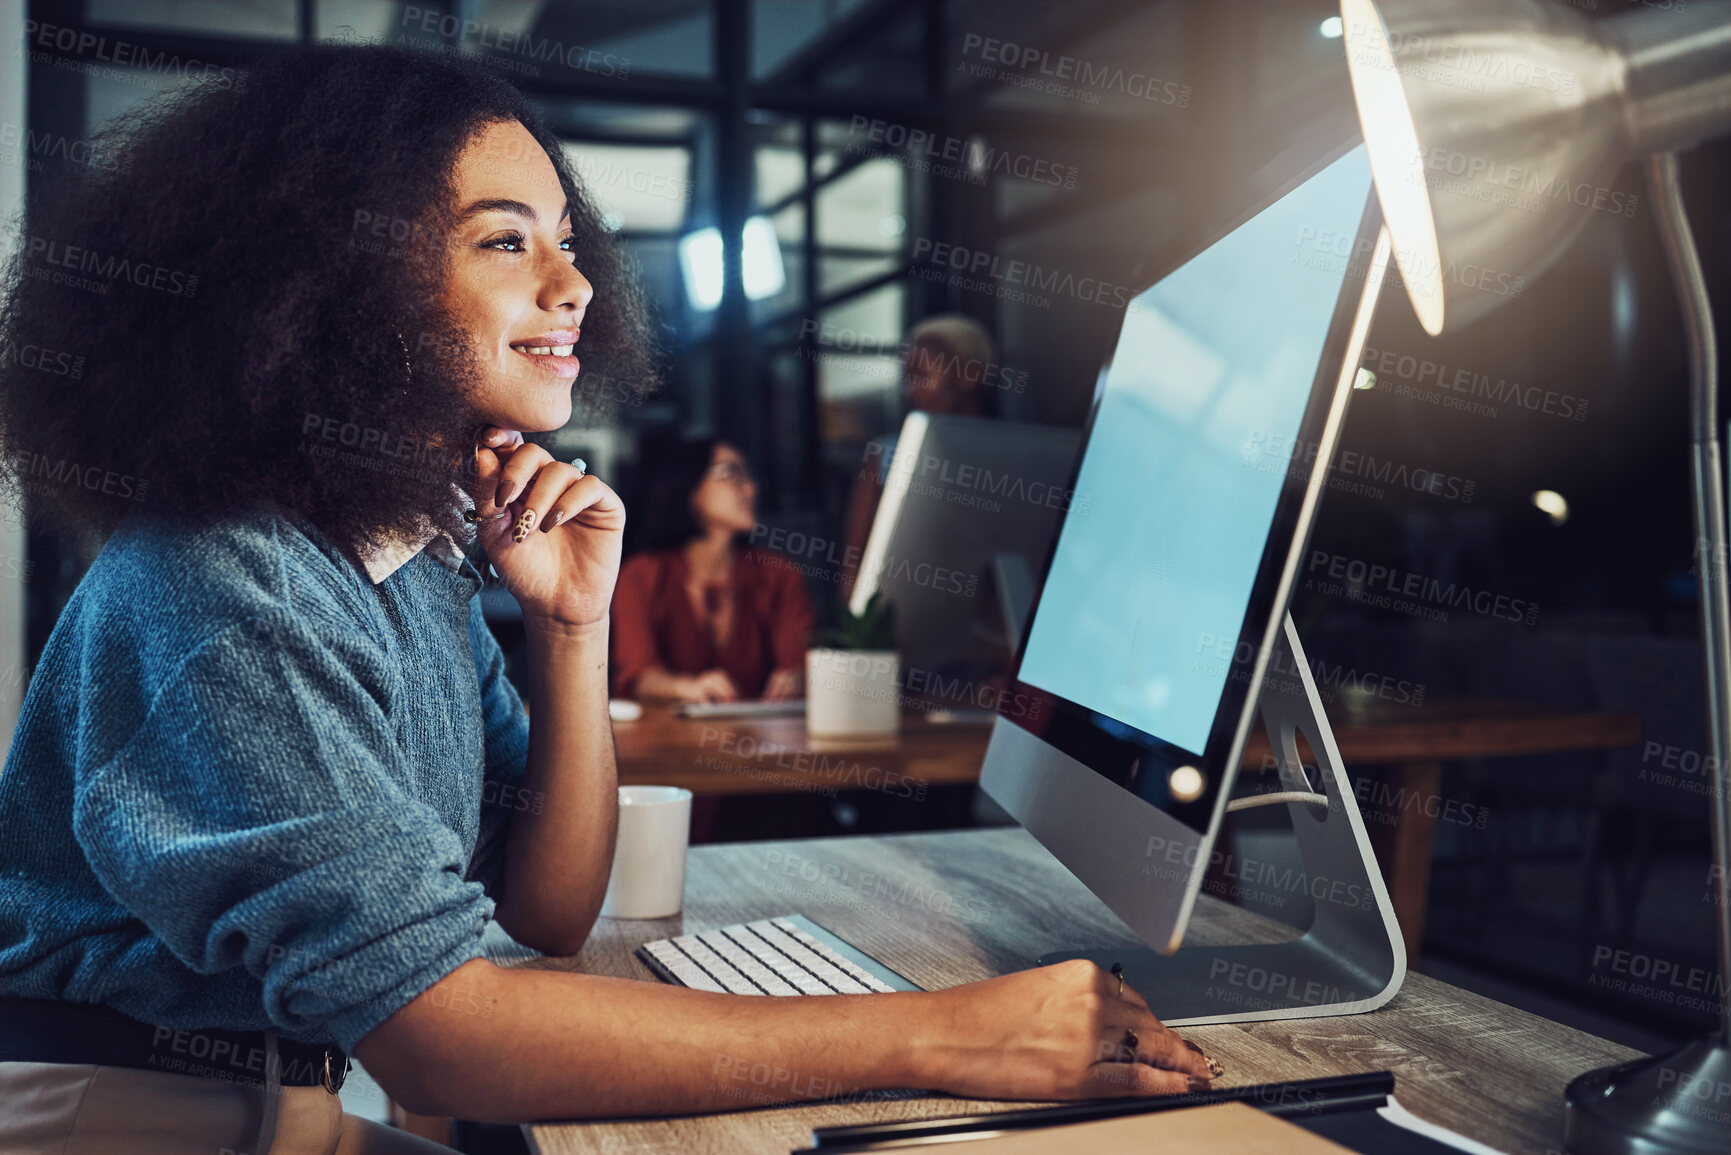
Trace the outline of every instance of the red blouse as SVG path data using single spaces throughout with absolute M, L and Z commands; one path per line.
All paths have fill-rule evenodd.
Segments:
M 632 697 L 639 677 L 657 664 L 672 674 L 697 674 L 716 667 L 726 672 L 744 699 L 760 697 L 772 671 L 785 667 L 802 670 L 815 615 L 802 575 L 786 557 L 755 547 L 745 547 L 732 570 L 733 615 L 728 640 L 718 649 L 709 630 L 699 619 L 686 588 L 689 573 L 681 549 L 643 551 L 630 558 L 621 567 L 611 608 L 611 691 L 614 697 Z

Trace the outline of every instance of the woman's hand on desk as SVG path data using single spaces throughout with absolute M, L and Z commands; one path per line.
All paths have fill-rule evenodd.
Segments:
M 526 622 L 576 628 L 587 627 L 606 622 L 620 562 L 625 510 L 620 498 L 603 482 L 555 459 L 542 447 L 524 442 L 520 433 L 488 426 L 477 441 L 474 496 L 480 515 L 508 512 L 508 516 L 478 523 L 478 536 L 490 562 L 523 609 Z
M 782 668 L 772 672 L 767 681 L 763 696 L 763 700 L 776 701 L 799 699 L 804 696 L 805 688 L 804 670 L 792 668 Z
M 689 691 L 693 695 L 690 700 L 712 702 L 730 702 L 738 700 L 740 696 L 738 691 L 728 674 L 720 669 L 713 669 L 691 677 Z
M 1118 996 L 1118 979 L 1087 960 L 1074 960 L 941 991 L 945 1012 L 937 1026 L 943 1036 L 932 1045 L 931 1087 L 962 1096 L 989 1099 L 1068 1099 L 1177 1093 L 1207 1086 L 1210 1074 L 1206 1058 L 1153 1016 L 1142 996 L 1127 984 Z M 1137 1038 L 1134 1063 L 1125 1044 L 1127 1029 Z
M 730 677 L 720 668 L 693 675 L 677 675 L 658 668 L 641 674 L 636 684 L 635 695 L 642 700 L 658 702 L 730 702 L 738 700 L 740 696 Z

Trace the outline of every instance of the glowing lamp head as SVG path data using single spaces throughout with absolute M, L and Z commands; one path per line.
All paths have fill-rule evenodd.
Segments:
M 1590 21 L 1551 0 L 1490 0 L 1437 5 L 1429 0 L 1342 0 L 1341 10 L 1349 72 L 1379 200 L 1393 241 L 1395 259 L 1415 311 L 1426 332 L 1435 335 L 1474 320 L 1524 292 L 1526 285 L 1556 259 L 1610 196 L 1609 184 L 1627 151 L 1621 102 L 1622 58 Z

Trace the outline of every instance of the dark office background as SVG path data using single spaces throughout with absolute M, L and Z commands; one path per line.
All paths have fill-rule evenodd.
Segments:
M 667 384 L 650 402 L 551 436 L 630 496 L 644 438 L 669 431 L 726 432 L 756 465 L 763 525 L 839 542 L 843 500 L 867 439 L 900 424 L 896 346 L 909 324 L 939 311 L 972 314 L 992 329 L 1014 387 L 992 393 L 1003 418 L 1080 425 L 1123 311 L 1073 291 L 1030 302 L 980 291 L 931 259 L 940 244 L 1110 285 L 1142 287 L 1356 135 L 1342 41 L 1321 0 L 436 0 L 29 0 L 29 20 L 132 44 L 133 59 L 238 68 L 304 39 L 387 42 L 478 59 L 538 101 L 641 270 L 662 334 Z M 1378 463 L 1324 501 L 1312 552 L 1461 584 L 1537 607 L 1530 621 L 1457 610 L 1441 622 L 1303 588 L 1291 609 L 1314 660 L 1421 686 L 1423 698 L 1509 698 L 1641 715 L 1644 743 L 1620 751 L 1449 764 L 1441 793 L 1487 821 L 1439 824 L 1424 970 L 1643 1047 L 1697 1032 L 1712 1016 L 1662 993 L 1618 989 L 1607 950 L 1712 971 L 1702 688 L 1687 486 L 1684 342 L 1639 172 L 1629 168 L 1614 185 L 1624 212 L 1596 211 L 1570 255 L 1489 318 L 1439 340 L 1425 337 L 1397 283 L 1386 288 L 1368 343 L 1377 386 L 1354 394 L 1344 447 Z M 128 107 L 180 82 L 174 66 L 115 63 L 30 42 L 29 133 L 80 141 Z M 786 267 L 781 291 L 752 300 L 731 276 L 717 308 L 693 307 L 677 259 L 678 238 L 710 226 L 731 237 L 760 215 L 772 224 Z M 1722 323 L 1731 313 L 1731 146 L 1691 153 L 1684 168 L 1691 212 Z M 91 552 L 37 524 L 30 535 L 29 650 L 33 662 Z M 952 800 L 916 813 L 866 800 L 794 811 L 807 834 L 973 822 L 973 810 Z M 1445 407 L 1436 377 L 1489 383 L 1480 410 Z M 32 183 L 72 160 L 48 149 L 26 157 Z M 1625 0 L 1599 0 L 1590 16 L 1623 11 Z

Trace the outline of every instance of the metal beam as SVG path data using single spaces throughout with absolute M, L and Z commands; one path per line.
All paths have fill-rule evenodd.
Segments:
M 809 317 L 816 313 L 812 307 L 820 292 L 820 259 L 817 225 L 817 124 L 813 118 L 804 118 L 801 123 L 801 140 L 805 185 L 799 194 L 804 210 L 802 226 L 801 302 Z M 805 446 L 802 462 L 804 490 L 822 489 L 821 430 L 821 402 L 819 372 L 816 356 L 816 343 L 802 326 L 800 344 L 805 355 L 802 359 L 801 382 L 802 409 L 799 422 Z
M 856 8 L 826 29 L 786 61 L 764 81 L 764 87 L 791 86 L 797 88 L 810 84 L 817 70 L 839 58 L 868 44 L 879 27 L 911 8 L 916 0 L 872 0 Z
M 535 100 L 588 100 L 634 105 L 672 106 L 717 114 L 726 109 L 732 100 L 726 83 L 678 77 L 608 77 L 563 70 L 534 78 L 501 71 L 499 75 Z M 953 118 L 937 102 L 921 99 L 902 100 L 869 94 L 791 90 L 774 84 L 752 85 L 745 83 L 746 108 L 847 121 L 859 116 L 937 131 L 945 130 Z M 191 58 L 214 65 L 242 68 L 298 45 L 295 40 L 268 40 L 175 33 L 127 28 L 113 34 L 150 56 Z M 970 113 L 968 123 L 981 132 L 1020 136 L 1109 141 L 1148 127 L 1061 114 L 1013 110 L 980 110 Z M 490 58 L 486 54 L 466 54 L 462 57 L 485 69 Z
M 900 100 L 876 95 L 841 92 L 800 92 L 759 87 L 751 93 L 752 107 L 797 116 L 813 116 L 850 122 L 854 117 L 866 117 L 909 127 L 947 133 L 956 118 L 939 104 L 921 99 Z M 1121 141 L 1131 134 L 1154 132 L 1177 144 L 1189 139 L 1187 128 L 1176 134 L 1159 122 L 1017 110 L 980 110 L 969 113 L 965 122 L 970 130 L 1014 136 L 1041 136 L 1064 140 L 1084 139 L 1105 142 Z
M 914 271 L 911 263 L 904 262 L 895 268 L 844 288 L 815 301 L 808 307 L 784 312 L 760 322 L 760 328 L 769 328 L 798 321 L 805 317 L 814 317 L 821 312 L 845 303 L 910 275 Z
M 716 316 L 716 370 L 714 399 L 724 432 L 744 443 L 739 446 L 759 468 L 769 494 L 774 492 L 773 464 L 764 455 L 769 443 L 762 405 L 756 394 L 755 364 L 750 336 L 751 314 L 743 283 L 742 239 L 744 225 L 752 210 L 754 166 L 749 122 L 749 6 L 745 0 L 719 0 L 714 9 L 714 55 L 716 75 L 727 98 L 715 117 L 716 159 L 716 220 L 723 242 L 723 292 Z
M 849 153 L 828 172 L 821 175 L 808 175 L 806 185 L 787 194 L 771 204 L 760 209 L 763 215 L 772 216 L 793 204 L 805 200 L 807 188 L 815 191 L 844 177 L 872 159 L 900 160 L 897 154 Z M 802 127 L 811 126 L 815 138 L 815 127 L 814 118 L 803 119 Z M 814 171 L 808 167 L 808 174 Z

